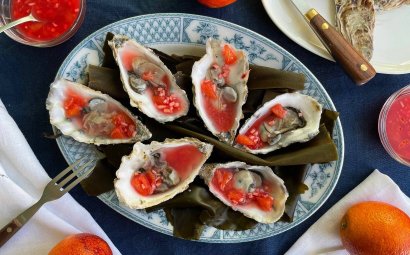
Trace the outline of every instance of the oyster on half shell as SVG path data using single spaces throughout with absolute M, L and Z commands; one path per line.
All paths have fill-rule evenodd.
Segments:
M 63 79 L 59 79 L 51 84 L 50 91 L 46 103 L 46 107 L 49 111 L 50 117 L 50 123 L 59 129 L 63 134 L 71 137 L 80 142 L 89 143 L 98 145 L 103 144 L 132 143 L 149 139 L 151 135 L 150 131 L 126 108 L 114 99 L 107 95 L 78 83 L 73 82 Z
M 130 104 L 135 107 L 148 116 L 162 123 L 172 121 L 187 114 L 189 107 L 189 102 L 186 93 L 177 85 L 174 77 L 171 72 L 153 51 L 136 42 L 136 41 L 122 35 L 115 35 L 112 40 L 108 42 L 113 51 L 114 57 L 120 69 L 120 74 L 124 89 L 128 94 L 130 98 Z
M 189 185 L 198 174 L 201 168 L 212 152 L 213 146 L 193 138 L 183 138 L 181 139 L 167 139 L 162 143 L 153 141 L 149 146 L 141 143 L 136 143 L 131 154 L 122 158 L 121 164 L 116 173 L 117 178 L 114 183 L 116 193 L 120 201 L 129 207 L 135 209 L 141 209 L 153 206 L 172 198 L 177 194 L 182 192 L 187 189 Z
M 194 63 L 192 70 L 191 76 L 193 84 L 194 104 L 207 129 L 220 140 L 229 144 L 232 144 L 239 125 L 239 121 L 243 118 L 242 107 L 246 100 L 248 91 L 246 85 L 249 74 L 249 65 L 247 57 L 244 51 L 235 49 L 232 45 L 210 38 L 206 44 L 206 54 L 198 61 Z
M 283 180 L 274 174 L 271 168 L 264 166 L 251 166 L 241 162 L 231 162 L 223 164 L 215 164 L 205 165 L 201 171 L 200 174 L 209 187 L 210 192 L 212 193 L 225 204 L 229 206 L 234 210 L 241 212 L 246 216 L 262 223 L 273 223 L 280 219 L 284 212 L 285 208 L 285 203 L 289 195 Z
M 267 102 L 250 117 L 241 128 L 237 137 L 235 146 L 246 150 L 254 154 L 265 154 L 270 152 L 297 142 L 305 142 L 316 136 L 319 132 L 319 128 L 322 110 L 321 104 L 312 97 L 295 92 L 296 93 L 286 93 L 278 96 L 270 101 Z

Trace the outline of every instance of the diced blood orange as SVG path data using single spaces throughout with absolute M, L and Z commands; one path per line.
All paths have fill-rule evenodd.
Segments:
M 234 204 L 236 205 L 239 204 L 244 204 L 246 201 L 246 193 L 238 189 L 232 189 L 228 191 L 227 194 L 228 199 Z
M 157 95 L 153 95 L 152 98 L 153 101 L 155 105 L 160 105 L 164 104 L 164 101 L 165 97 Z
M 65 116 L 68 118 L 72 118 L 78 116 L 82 115 L 81 114 L 81 112 L 83 108 L 77 105 L 74 105 L 65 110 Z
M 203 80 L 201 84 L 201 90 L 204 95 L 209 98 L 213 99 L 217 99 L 216 89 L 216 85 L 210 80 Z
M 271 112 L 277 117 L 281 119 L 286 115 L 286 109 L 283 108 L 281 104 L 276 104 L 271 108 Z
M 155 174 L 154 170 L 149 170 L 145 172 L 151 184 L 151 185 L 155 185 L 155 187 L 157 187 L 162 184 L 162 177 L 160 175 L 156 174 Z
M 82 109 L 87 105 L 86 100 L 78 94 L 73 91 L 66 91 L 67 95 L 63 103 L 63 106 L 65 110 L 65 115 L 67 118 L 71 118 L 76 117 L 81 115 L 81 113 Z
M 239 144 L 247 146 L 254 146 L 255 144 L 255 142 L 250 138 L 248 136 L 239 134 L 236 139 L 236 142 Z
M 256 202 L 260 209 L 262 209 L 264 211 L 270 211 L 272 209 L 273 205 L 273 199 L 270 195 L 266 194 L 267 195 L 260 196 L 256 196 L 254 197 Z
M 133 120 L 126 114 L 122 112 L 118 113 L 112 117 L 112 123 L 113 123 L 115 127 L 111 133 L 111 138 L 117 139 L 130 138 L 134 134 L 136 127 L 134 124 Z
M 122 139 L 126 138 L 122 131 L 120 127 L 117 127 L 113 129 L 110 135 L 111 138 L 116 139 Z
M 236 52 L 235 51 L 230 45 L 226 44 L 223 48 L 223 52 L 222 52 L 225 63 L 229 65 L 235 64 L 237 60 Z
M 147 175 L 144 173 L 137 173 L 132 177 L 131 182 L 132 187 L 141 195 L 146 196 L 153 194 L 155 187 L 151 184 L 149 179 Z
M 233 178 L 233 174 L 232 171 L 221 169 L 217 169 L 216 171 L 215 169 L 214 179 L 215 177 L 218 186 L 221 191 L 224 191 L 230 188 L 231 185 L 230 185 Z

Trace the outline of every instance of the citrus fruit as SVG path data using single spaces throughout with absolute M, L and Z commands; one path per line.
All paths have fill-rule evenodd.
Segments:
M 68 236 L 61 241 L 55 246 L 51 249 L 48 255 L 112 255 L 112 252 L 109 246 L 103 239 L 98 236 L 92 234 L 86 233 L 79 233 L 81 234 L 76 234 Z
M 340 226 L 340 234 L 343 245 L 348 252 L 352 255 L 410 255 L 410 217 L 398 208 L 383 202 L 368 201 L 359 203 L 350 207 L 343 217 Z
M 213 8 L 220 8 L 228 5 L 235 2 L 237 0 L 198 0 L 198 2 L 208 7 Z

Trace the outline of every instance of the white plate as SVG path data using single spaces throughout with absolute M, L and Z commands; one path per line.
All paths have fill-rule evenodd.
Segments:
M 403 6 L 398 9 L 384 12 L 377 14 L 374 35 L 374 54 L 371 63 L 375 68 L 378 73 L 395 74 L 399 74 L 410 73 L 410 6 Z M 332 61 L 333 59 L 311 29 L 302 16 L 290 0 L 262 0 L 265 9 L 269 16 L 279 29 L 295 42 L 309 51 Z M 335 25 L 335 6 L 333 0 L 305 0 L 309 5 L 317 10 L 326 19 L 332 24 Z
M 127 35 L 148 46 L 153 47 L 168 53 L 200 55 L 204 53 L 204 43 L 208 37 L 220 39 L 234 44 L 236 48 L 244 49 L 252 63 L 305 74 L 306 78 L 305 89 L 301 92 L 315 98 L 327 109 L 336 110 L 331 99 L 324 88 L 309 70 L 298 60 L 284 49 L 268 39 L 245 28 L 217 19 L 202 16 L 178 13 L 180 14 L 157 14 L 138 16 L 116 22 L 100 29 L 83 40 L 66 58 L 58 71 L 57 76 L 82 83 L 87 82 L 87 64 L 101 65 L 104 54 L 102 48 L 107 31 Z M 337 120 L 333 135 L 333 139 L 336 145 L 339 157 L 337 161 L 324 164 L 315 164 L 310 167 L 304 182 L 310 189 L 299 198 L 295 212 L 293 223 L 280 222 L 272 224 L 258 224 L 254 229 L 243 231 L 222 231 L 208 226 L 203 232 L 200 241 L 207 242 L 243 242 L 255 240 L 275 235 L 291 229 L 305 220 L 323 205 L 334 189 L 341 173 L 344 156 L 344 140 L 340 120 Z M 172 226 L 166 219 L 165 214 L 162 210 L 146 214 L 145 210 L 133 210 L 121 205 L 114 191 L 110 191 L 99 196 L 102 201 L 113 209 L 128 218 L 142 225 L 162 233 L 172 235 Z M 60 149 L 69 164 L 86 155 L 89 159 L 95 157 L 98 153 L 95 146 L 78 142 L 67 136 L 61 136 L 57 140 Z

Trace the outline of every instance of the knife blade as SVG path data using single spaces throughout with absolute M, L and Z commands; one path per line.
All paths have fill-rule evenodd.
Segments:
M 376 74 L 376 72 L 372 65 L 349 43 L 345 39 L 340 33 L 313 8 L 308 5 L 305 0 L 291 0 L 292 2 L 304 17 L 312 29 L 335 60 L 345 71 L 357 85 L 363 85 L 372 79 Z

